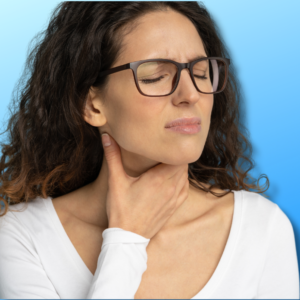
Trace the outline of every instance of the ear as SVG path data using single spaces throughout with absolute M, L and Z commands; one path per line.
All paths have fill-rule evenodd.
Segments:
M 99 94 L 95 92 L 95 90 L 91 87 L 88 93 L 84 110 L 84 114 L 83 116 L 85 121 L 91 125 L 97 127 L 105 125 L 107 121 L 105 116 L 103 107 Z

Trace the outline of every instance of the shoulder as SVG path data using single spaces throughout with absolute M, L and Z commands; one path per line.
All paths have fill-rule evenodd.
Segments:
M 285 234 L 293 235 L 293 228 L 291 223 L 288 217 L 278 205 L 272 201 L 265 197 L 257 193 L 243 190 L 237 192 L 238 201 L 242 204 L 240 206 L 242 223 L 245 231 L 255 233 L 256 237 L 266 238 L 266 236 L 270 237 L 280 233 L 284 235 Z
M 288 219 L 286 215 L 276 203 L 260 194 L 254 192 L 242 190 L 237 192 L 240 193 L 240 197 L 242 202 L 243 209 L 243 213 L 245 216 L 254 217 L 259 220 L 268 218 L 267 219 L 271 222 L 278 219 L 287 221 Z
M 45 216 L 47 212 L 46 202 L 50 200 L 50 198 L 46 199 L 39 197 L 37 197 L 28 202 L 23 202 L 13 205 L 9 205 L 7 213 L 4 216 L 0 217 L 0 232 L 4 228 L 17 231 L 19 232 L 24 230 L 28 232 L 36 232 L 38 226 L 45 220 Z
M 272 210 L 276 210 L 278 206 L 278 205 L 271 200 L 265 197 L 258 193 L 244 190 L 241 190 L 237 192 L 240 193 L 242 198 L 246 205 L 255 209 Z

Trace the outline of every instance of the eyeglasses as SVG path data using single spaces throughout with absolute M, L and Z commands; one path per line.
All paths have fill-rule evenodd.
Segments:
M 156 97 L 167 96 L 173 93 L 176 89 L 180 78 L 181 72 L 185 68 L 189 69 L 192 81 L 197 91 L 206 94 L 214 94 L 222 92 L 226 85 L 228 77 L 228 70 L 231 59 L 218 57 L 203 57 L 188 63 L 180 63 L 166 59 L 148 59 L 129 63 L 100 72 L 98 78 L 104 76 L 127 69 L 131 69 L 133 72 L 135 83 L 138 90 L 143 96 Z

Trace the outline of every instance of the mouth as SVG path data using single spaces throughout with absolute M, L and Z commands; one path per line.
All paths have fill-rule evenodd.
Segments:
M 167 124 L 165 127 L 166 128 L 181 127 L 200 126 L 201 122 L 201 119 L 198 117 L 194 117 L 190 118 L 182 118 L 176 119 L 168 123 Z
M 177 126 L 166 128 L 168 130 L 179 133 L 188 134 L 193 134 L 198 133 L 201 129 L 201 125 L 199 124 L 193 124 L 195 125 Z

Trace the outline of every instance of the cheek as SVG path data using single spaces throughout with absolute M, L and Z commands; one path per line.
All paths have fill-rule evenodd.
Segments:
M 202 113 L 209 114 L 210 116 L 214 103 L 214 95 L 212 94 L 207 94 L 209 95 L 204 95 L 204 96 L 201 101 L 201 107 L 203 111 Z
M 162 100 L 158 98 L 145 97 L 139 93 L 134 85 L 134 89 L 128 88 L 120 93 L 115 93 L 109 98 L 110 106 L 108 110 L 108 121 L 109 127 L 113 136 L 121 147 L 128 151 L 144 153 L 146 148 L 152 147 L 153 141 L 160 127 L 162 127 L 163 121 L 159 119 L 163 116 L 163 104 Z
M 163 120 L 160 119 L 163 117 L 163 101 L 158 101 L 158 98 L 150 98 L 139 95 L 134 99 L 136 104 L 126 110 L 126 120 L 124 120 L 124 138 L 125 136 L 124 144 L 128 149 L 136 152 L 142 154 L 146 151 L 151 151 L 151 150 L 155 144 L 157 149 L 157 139 L 159 135 L 163 128 Z
M 109 101 L 109 106 L 108 122 L 112 135 L 120 146 L 122 148 L 130 152 L 153 159 L 153 160 L 171 164 L 188 163 L 197 160 L 201 154 L 206 140 L 210 125 L 210 119 L 214 101 L 213 95 L 204 95 L 194 107 L 190 107 L 190 111 L 194 112 L 202 117 L 202 128 L 200 134 L 193 136 L 179 136 L 171 134 L 164 129 L 165 123 L 170 114 L 170 104 L 166 99 L 145 97 L 139 93 L 134 84 L 133 88 L 121 89 L 111 94 Z
M 206 101 L 202 101 L 201 109 L 202 117 L 202 123 L 201 127 L 202 129 L 201 140 L 201 144 L 203 144 L 203 148 L 206 141 L 210 127 L 211 121 L 211 115 L 214 103 L 214 99 L 213 95 L 206 95 L 205 99 L 202 99 Z
M 204 101 L 203 106 L 203 112 L 202 110 L 204 121 L 205 119 L 205 124 L 209 127 L 210 125 L 211 115 L 214 103 L 214 96 L 212 95 L 206 95 L 208 96 L 206 100 L 205 98 L 206 101 Z

